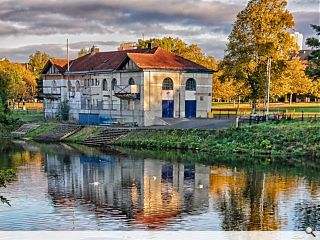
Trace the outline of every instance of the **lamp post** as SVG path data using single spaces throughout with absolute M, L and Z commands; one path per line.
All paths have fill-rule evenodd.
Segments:
M 271 70 L 271 58 L 268 57 L 267 62 L 267 80 L 266 89 L 267 87 L 266 92 L 266 120 L 268 120 L 269 111 L 270 99 L 270 86 Z

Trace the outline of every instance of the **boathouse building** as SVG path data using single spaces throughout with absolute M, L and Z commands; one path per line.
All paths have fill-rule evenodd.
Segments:
M 212 76 L 213 72 L 200 65 L 176 55 L 161 48 L 136 49 L 108 52 L 99 52 L 98 48 L 93 47 L 90 53 L 69 62 L 65 59 L 50 59 L 46 64 L 42 72 L 43 82 L 44 110 L 45 118 L 55 118 L 59 112 L 63 102 L 69 106 L 69 118 L 83 124 L 95 124 L 93 125 L 116 123 L 127 125 L 149 126 L 163 124 L 165 118 L 206 118 L 208 113 L 211 109 Z

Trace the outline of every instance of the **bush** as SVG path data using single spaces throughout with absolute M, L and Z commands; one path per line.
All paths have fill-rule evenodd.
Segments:
M 6 183 L 10 182 L 13 178 L 15 175 L 15 174 L 14 170 L 10 169 L 6 170 L 0 170 L 0 188 L 2 187 L 6 187 Z M 0 200 L 1 202 L 9 205 L 10 206 L 9 200 L 4 197 L 0 195 Z
M 59 108 L 57 116 L 58 121 L 59 120 L 65 121 L 69 120 L 69 112 L 70 108 L 67 101 L 64 101 L 59 104 Z

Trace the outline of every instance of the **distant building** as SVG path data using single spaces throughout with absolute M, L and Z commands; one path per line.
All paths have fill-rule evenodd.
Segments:
M 118 51 L 128 50 L 137 49 L 137 43 L 135 42 L 124 42 L 126 43 L 121 43 L 119 47 L 118 46 Z
M 294 39 L 296 43 L 299 47 L 299 50 L 302 50 L 303 48 L 303 34 L 302 34 L 298 32 L 294 32 L 294 34 L 290 34 Z
M 46 118 L 55 118 L 59 110 L 59 104 L 66 100 L 70 108 L 69 116 L 83 124 L 104 124 L 106 119 L 113 119 L 109 121 L 125 124 L 136 124 L 140 126 L 147 126 L 163 124 L 162 118 L 207 118 L 207 113 L 211 111 L 212 71 L 200 65 L 176 55 L 161 48 L 135 49 L 131 50 L 107 52 L 98 52 L 98 48 L 94 48 L 91 53 L 71 61 L 67 70 L 68 64 L 66 59 L 49 59 L 42 72 L 43 80 L 44 110 Z

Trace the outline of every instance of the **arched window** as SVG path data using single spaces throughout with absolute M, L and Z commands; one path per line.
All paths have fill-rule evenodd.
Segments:
M 80 82 L 78 80 L 76 83 L 76 91 L 79 92 L 80 92 Z
M 55 80 L 53 80 L 52 85 L 52 91 L 55 92 L 57 91 L 57 85 Z
M 107 80 L 105 79 L 103 79 L 103 85 L 102 83 L 103 91 L 107 91 Z
M 72 87 L 71 81 L 69 79 L 68 81 L 68 91 L 71 91 Z
M 130 78 L 129 81 L 129 85 L 135 85 L 135 82 L 133 78 Z
M 115 88 L 117 84 L 117 80 L 114 78 L 113 77 L 111 84 L 111 89 L 114 90 L 115 90 Z
M 187 80 L 186 83 L 186 90 L 189 91 L 196 91 L 196 81 L 193 79 L 191 78 Z
M 168 78 L 167 78 L 163 80 L 162 89 L 163 90 L 173 90 L 173 83 L 172 79 Z

